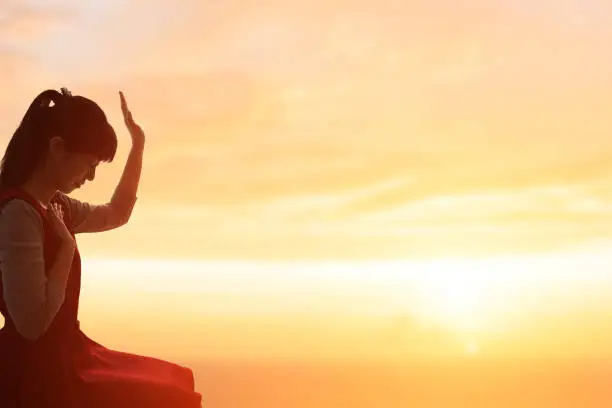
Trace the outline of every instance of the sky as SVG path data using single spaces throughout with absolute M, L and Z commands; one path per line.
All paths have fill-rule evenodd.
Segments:
M 0 102 L 0 143 L 6 143 L 32 100 L 43 89 L 65 86 L 100 103 L 120 136 L 116 161 L 100 166 L 95 182 L 74 193 L 75 198 L 101 204 L 111 198 L 129 149 L 129 137 L 121 121 L 118 91 L 123 89 L 134 117 L 148 135 L 138 202 L 128 225 L 117 230 L 78 237 L 85 264 L 82 327 L 113 346 L 175 358 L 248 358 L 411 361 L 446 358 L 573 358 L 583 362 L 612 356 L 612 256 L 612 141 L 611 135 L 612 3 L 603 0 L 525 1 L 521 0 L 235 1 L 12 1 L 0 2 L 0 73 L 4 79 Z M 165 321 L 171 321 L 178 334 L 163 331 Z M 164 332 L 163 342 L 148 341 Z
M 117 90 L 124 89 L 135 116 L 147 132 L 148 142 L 139 203 L 129 228 L 82 240 L 90 256 L 201 258 L 228 259 L 396 258 L 480 255 L 492 253 L 553 251 L 588 245 L 607 245 L 610 235 L 606 222 L 610 218 L 609 109 L 607 98 L 612 57 L 607 46 L 612 30 L 607 20 L 611 6 L 602 1 L 527 2 L 493 1 L 352 1 L 303 3 L 290 1 L 181 2 L 60 1 L 4 2 L 0 19 L 2 68 L 8 83 L 0 100 L 1 132 L 9 137 L 33 97 L 42 89 L 64 85 L 101 103 L 121 136 L 117 161 L 101 167 L 97 181 L 74 195 L 90 201 L 107 201 L 119 176 L 129 141 L 120 119 Z
M 567 361 L 600 359 L 610 362 L 612 333 L 610 329 L 612 277 L 607 266 L 591 256 L 564 256 L 533 259 L 441 260 L 422 262 L 401 261 L 277 262 L 250 262 L 138 261 L 104 260 L 86 261 L 81 304 L 82 328 L 120 349 L 136 349 L 181 360 L 200 358 L 259 360 L 269 358 L 275 361 L 419 363 L 448 359 L 452 361 L 473 358 L 492 360 L 534 359 Z M 588 268 L 588 273 L 576 274 L 576 268 Z M 146 340 L 166 338 L 167 342 Z M 171 333 L 163 334 L 171 323 Z M 168 341 L 178 347 L 168 348 Z

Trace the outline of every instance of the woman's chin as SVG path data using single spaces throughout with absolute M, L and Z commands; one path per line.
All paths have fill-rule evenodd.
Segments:
M 81 187 L 78 184 L 74 183 L 71 184 L 63 186 L 61 186 L 58 190 L 65 194 L 69 194 L 74 191 Z

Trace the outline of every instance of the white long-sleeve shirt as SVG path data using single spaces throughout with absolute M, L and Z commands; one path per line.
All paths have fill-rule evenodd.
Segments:
M 27 339 L 34 340 L 47 330 L 65 300 L 66 281 L 59 279 L 47 278 L 45 272 L 45 264 L 43 248 L 43 221 L 40 215 L 32 205 L 20 199 L 16 198 L 5 204 L 0 213 L 0 268 L 4 301 L 17 330 Z M 94 205 L 71 198 L 63 194 L 59 194 L 57 199 L 61 201 L 68 213 L 74 233 L 95 232 L 109 230 L 124 224 L 130 216 L 136 197 L 123 200 L 115 204 Z

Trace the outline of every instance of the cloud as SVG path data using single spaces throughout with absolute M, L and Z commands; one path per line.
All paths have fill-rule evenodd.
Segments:
M 0 4 L 0 74 L 4 80 L 3 91 L 0 97 L 0 132 L 5 135 L 10 135 L 21 119 L 32 99 L 41 91 L 49 87 L 44 59 L 41 58 L 40 47 L 44 45 L 48 36 L 52 36 L 55 30 L 71 22 L 75 21 L 76 15 L 71 7 L 63 5 L 42 5 L 37 3 L 7 0 Z
M 34 41 L 38 39 L 47 33 L 54 27 L 65 23 L 71 20 L 75 17 L 69 8 L 60 6 L 47 6 L 47 7 L 15 1 L 4 1 L 0 9 L 0 38 L 3 38 L 3 43 L 7 43 L 13 45 L 25 45 L 29 42 Z
M 172 135 L 173 145 L 154 153 L 154 161 L 166 169 L 187 162 L 208 172 L 213 165 L 233 177 L 246 171 L 254 177 L 275 166 L 280 177 L 291 177 L 295 163 L 304 163 L 296 173 L 295 183 L 308 187 L 317 178 L 327 179 L 326 169 L 332 161 L 345 161 L 346 179 L 389 161 L 399 164 L 399 155 L 409 162 L 405 172 L 423 181 L 423 189 L 478 184 L 487 177 L 493 182 L 519 182 L 526 177 L 538 177 L 536 169 L 544 165 L 557 169 L 560 159 L 550 144 L 572 145 L 574 153 L 586 157 L 602 147 L 601 116 L 595 110 L 585 114 L 576 98 L 558 102 L 567 116 L 559 123 L 559 112 L 543 105 L 559 99 L 553 87 L 535 95 L 528 87 L 554 86 L 547 71 L 555 64 L 557 73 L 568 75 L 568 63 L 548 54 L 542 57 L 533 53 L 547 42 L 560 43 L 552 26 L 546 25 L 549 35 L 536 36 L 539 32 L 529 21 L 519 39 L 508 30 L 525 16 L 521 10 L 505 15 L 511 5 L 502 3 L 494 7 L 485 2 L 458 4 L 443 1 L 438 4 L 383 2 L 375 7 L 367 2 L 309 5 L 310 11 L 293 2 L 269 1 L 267 6 L 246 2 L 220 5 L 182 1 L 169 19 L 118 66 L 140 60 L 138 75 L 114 76 L 112 84 L 125 84 L 142 112 L 141 119 L 161 135 Z M 146 9 L 141 19 L 151 25 L 160 14 L 159 5 Z M 135 4 L 111 15 L 117 23 L 135 11 Z M 594 143 L 575 144 L 578 133 L 593 133 Z M 117 37 L 127 34 L 125 44 L 137 41 L 119 26 Z M 431 167 L 415 165 L 415 156 L 420 155 Z M 396 16 L 409 14 L 411 23 L 407 26 Z M 585 119 L 597 119 L 599 124 L 585 126 Z M 533 114 L 530 105 L 538 105 L 543 108 Z M 535 36 L 528 44 L 524 40 L 531 33 Z M 497 168 L 502 160 L 507 163 L 504 169 Z M 519 75 L 529 81 L 517 81 Z

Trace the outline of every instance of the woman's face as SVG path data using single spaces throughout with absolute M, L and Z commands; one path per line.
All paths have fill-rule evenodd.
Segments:
M 87 180 L 92 181 L 95 177 L 95 172 L 99 162 L 99 161 L 95 155 L 83 153 L 69 153 L 63 169 L 63 173 L 61 183 L 58 187 L 58 189 L 65 193 L 69 193 L 74 190 L 80 188 Z
M 77 153 L 66 150 L 63 141 L 53 148 L 53 144 L 50 153 L 50 161 L 55 177 L 56 188 L 62 192 L 67 194 L 79 188 L 88 180 L 92 181 L 95 177 L 95 172 L 100 160 L 95 155 L 87 153 Z

